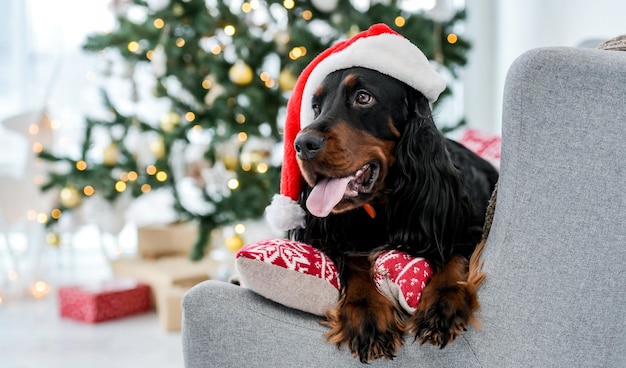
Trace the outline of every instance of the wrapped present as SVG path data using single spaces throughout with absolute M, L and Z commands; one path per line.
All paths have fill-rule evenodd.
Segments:
M 499 168 L 501 156 L 501 137 L 498 135 L 484 132 L 471 128 L 466 130 L 458 142 L 463 145 L 475 153 L 482 158 L 489 162 L 497 168 Z
M 59 308 L 61 317 L 69 318 L 86 322 L 93 323 L 104 321 L 150 310 L 150 290 L 148 285 L 126 278 L 116 278 L 92 284 L 59 288 L 58 293 Z
M 183 286 L 175 285 L 177 286 L 163 287 L 157 291 L 157 310 L 159 322 L 164 330 L 169 332 L 180 331 L 182 323 L 182 299 L 184 295 L 193 285 Z
M 198 261 L 192 261 L 185 257 L 165 257 L 157 259 L 125 258 L 114 259 L 110 263 L 114 274 L 118 276 L 131 277 L 149 285 L 151 289 L 151 302 L 156 308 L 159 320 L 163 328 L 167 331 L 179 331 L 182 318 L 182 311 L 180 305 L 184 292 L 196 284 L 209 279 L 211 274 L 220 266 L 219 262 L 209 258 L 205 258 Z
M 139 256 L 145 258 L 157 258 L 167 256 L 187 256 L 191 250 L 197 238 L 198 234 L 197 226 L 190 223 L 175 223 L 164 225 L 145 225 L 137 228 L 137 248 Z

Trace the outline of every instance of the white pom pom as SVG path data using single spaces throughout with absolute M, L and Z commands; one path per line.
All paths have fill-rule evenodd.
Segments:
M 285 195 L 275 194 L 270 205 L 266 207 L 265 214 L 266 220 L 275 231 L 286 231 L 300 227 L 304 227 L 304 221 L 305 213 L 298 203 Z

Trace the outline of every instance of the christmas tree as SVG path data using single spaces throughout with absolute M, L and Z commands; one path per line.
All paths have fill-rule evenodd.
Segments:
M 51 211 L 48 225 L 52 230 L 62 216 L 96 195 L 112 203 L 124 196 L 137 197 L 161 188 L 171 191 L 174 207 L 181 221 L 197 221 L 200 235 L 190 258 L 202 258 L 211 231 L 222 226 L 261 217 L 273 194 L 277 192 L 281 160 L 280 145 L 285 105 L 299 73 L 315 56 L 338 40 L 346 38 L 376 23 L 386 23 L 420 47 L 427 57 L 455 79 L 457 69 L 465 64 L 469 43 L 455 33 L 465 16 L 464 11 L 452 8 L 449 1 L 430 2 L 430 9 L 424 8 L 429 2 L 382 0 L 343 1 L 333 0 L 234 1 L 220 0 L 119 0 L 114 2 L 118 25 L 112 32 L 90 35 L 83 46 L 86 51 L 99 54 L 104 61 L 101 73 L 104 77 L 121 77 L 111 70 L 121 70 L 126 84 L 123 90 L 102 87 L 102 101 L 108 112 L 106 118 L 86 118 L 83 145 L 75 155 L 63 155 L 44 149 L 39 156 L 45 160 L 64 163 L 65 169 L 52 171 L 42 189 L 60 188 L 59 205 Z M 95 135 L 106 140 L 106 146 L 98 148 L 94 145 Z M 144 106 L 159 106 L 162 111 L 155 116 L 156 110 Z M 141 92 L 148 87 L 150 94 Z

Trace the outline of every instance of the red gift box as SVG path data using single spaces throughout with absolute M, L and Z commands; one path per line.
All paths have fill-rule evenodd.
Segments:
M 136 282 L 135 280 L 118 278 L 94 284 L 80 286 L 64 287 L 58 290 L 60 316 L 92 323 L 99 322 L 150 310 L 150 289 L 148 285 Z

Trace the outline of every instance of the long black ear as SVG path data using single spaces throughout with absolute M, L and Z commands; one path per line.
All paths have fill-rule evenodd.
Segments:
M 437 269 L 443 265 L 452 253 L 455 246 L 467 241 L 467 229 L 471 214 L 470 200 L 464 190 L 462 178 L 459 171 L 454 167 L 445 145 L 445 139 L 434 124 L 429 104 L 425 97 L 418 93 L 414 102 L 414 112 L 407 121 L 396 149 L 395 162 L 389 180 L 388 187 L 391 191 L 387 214 L 388 218 L 389 244 L 414 255 L 426 257 Z

